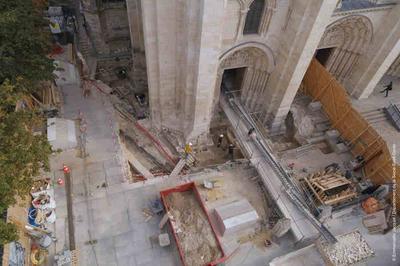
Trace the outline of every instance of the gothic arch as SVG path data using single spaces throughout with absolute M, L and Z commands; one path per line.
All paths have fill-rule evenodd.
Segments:
M 320 49 L 325 48 L 334 48 L 334 51 L 330 57 L 326 65 L 327 68 L 338 80 L 343 81 L 351 71 L 352 67 L 363 53 L 367 50 L 368 46 L 372 41 L 373 35 L 373 27 L 372 23 L 368 17 L 361 15 L 352 15 L 340 19 L 330 24 L 327 28 L 322 38 L 318 48 Z
M 265 0 L 264 2 L 264 6 L 260 23 L 258 31 L 258 35 L 259 34 L 263 36 L 267 36 L 266 35 L 268 31 L 272 16 L 276 7 L 276 4 L 277 0 Z M 253 0 L 236 0 L 239 2 L 240 6 L 240 15 L 237 29 L 236 38 L 237 40 L 241 38 L 243 35 L 243 31 L 245 24 L 245 22 L 250 5 L 255 1 Z
M 274 61 L 272 51 L 266 45 L 255 43 L 245 43 L 227 50 L 219 57 L 220 61 L 218 69 L 215 90 L 215 101 L 218 101 L 220 94 L 220 88 L 224 71 L 228 69 L 239 68 L 246 68 L 242 84 L 241 83 L 240 97 L 245 106 L 254 111 L 258 111 L 263 103 L 262 99 L 269 80 L 269 77 L 274 67 Z
M 252 48 L 253 52 L 255 53 L 259 53 L 262 57 L 266 57 L 267 63 L 266 69 L 268 72 L 272 72 L 272 71 L 275 66 L 275 61 L 273 53 L 270 47 L 269 47 L 263 43 L 252 41 L 248 41 L 250 42 L 244 42 L 230 48 L 223 52 L 219 57 L 220 62 L 220 66 L 221 68 L 221 63 L 228 58 L 233 54 L 238 52 L 239 51 L 248 51 L 248 48 Z

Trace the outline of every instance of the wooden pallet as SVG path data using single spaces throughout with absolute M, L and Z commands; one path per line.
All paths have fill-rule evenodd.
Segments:
M 345 202 L 352 199 L 357 196 L 353 184 L 343 176 L 336 172 L 328 172 L 324 171 L 312 174 L 305 178 L 301 180 L 303 184 L 307 189 L 313 197 L 314 200 L 322 204 L 327 205 L 337 205 Z

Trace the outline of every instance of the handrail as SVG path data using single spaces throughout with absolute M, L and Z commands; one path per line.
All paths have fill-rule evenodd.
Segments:
M 234 96 L 229 99 L 230 106 L 231 105 L 233 110 L 239 114 L 249 126 L 255 129 L 256 135 L 254 142 L 267 161 L 270 166 L 280 179 L 282 183 L 285 187 L 285 190 L 290 199 L 293 203 L 305 216 L 310 222 L 321 234 L 328 242 L 332 243 L 337 242 L 335 237 L 324 225 L 324 224 L 317 220 L 314 216 L 309 210 L 309 207 L 306 201 L 304 196 L 298 187 L 293 183 L 293 179 L 290 175 L 275 158 L 269 145 L 264 139 L 261 134 L 260 130 L 256 124 L 253 119 L 239 102 L 235 98 Z M 221 96 L 221 100 L 224 100 L 223 96 Z

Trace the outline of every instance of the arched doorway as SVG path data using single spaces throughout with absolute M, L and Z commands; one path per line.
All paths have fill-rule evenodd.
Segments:
M 260 111 L 263 103 L 263 96 L 269 80 L 270 74 L 273 68 L 274 62 L 271 51 L 268 49 L 263 49 L 252 46 L 246 46 L 248 47 L 236 48 L 221 55 L 220 64 L 218 69 L 215 92 L 215 103 L 217 102 L 220 96 L 221 89 L 231 92 L 240 97 L 241 101 L 247 108 L 253 112 Z
M 338 20 L 329 25 L 322 38 L 315 56 L 327 69 L 330 73 L 334 75 L 336 79 L 342 82 L 347 78 L 358 59 L 366 50 L 372 40 L 373 30 L 371 21 L 366 16 L 358 15 L 351 15 Z

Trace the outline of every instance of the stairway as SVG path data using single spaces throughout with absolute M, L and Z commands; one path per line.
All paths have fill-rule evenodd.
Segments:
M 89 57 L 88 56 L 91 52 L 89 41 L 87 38 L 80 38 L 79 41 L 79 45 L 78 43 L 79 49 L 80 51 L 85 58 Z
M 387 118 L 383 108 L 377 108 L 379 109 L 375 109 L 361 112 L 361 114 L 366 120 L 368 122 L 371 124 L 377 123 L 383 121 L 385 121 Z
M 185 166 L 186 164 L 186 158 L 181 158 L 179 162 L 178 162 L 169 176 L 170 177 L 174 177 L 179 175 L 179 174 Z
M 83 25 L 84 24 L 84 20 L 82 16 L 80 14 L 76 16 L 78 27 L 77 31 L 78 43 L 78 48 L 81 53 L 84 57 L 85 59 L 89 56 L 87 55 L 91 55 L 93 51 L 92 49 L 92 45 L 90 42 L 89 36 L 88 36 L 86 31 Z

